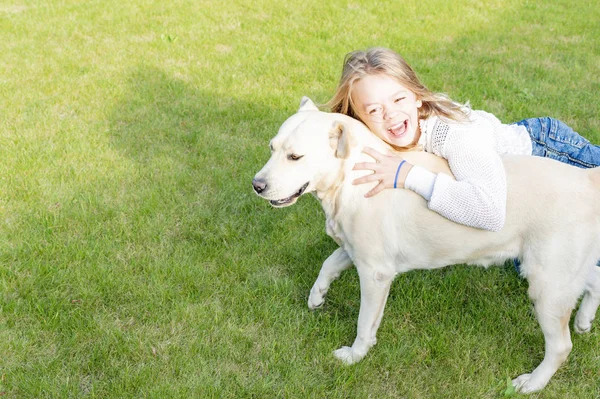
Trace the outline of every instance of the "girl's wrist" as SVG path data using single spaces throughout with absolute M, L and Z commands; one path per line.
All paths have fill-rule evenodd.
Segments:
M 405 161 L 400 168 L 398 172 L 398 175 L 396 181 L 396 188 L 404 188 L 404 186 L 407 176 L 411 169 L 412 169 L 413 165 Z

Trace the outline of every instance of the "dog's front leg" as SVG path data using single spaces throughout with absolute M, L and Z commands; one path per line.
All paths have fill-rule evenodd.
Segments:
M 358 320 L 357 331 L 357 335 L 352 347 L 342 347 L 334 352 L 335 356 L 347 364 L 352 364 L 361 360 L 372 346 L 376 344 L 376 334 L 382 318 L 384 309 L 389 293 L 390 287 L 394 277 L 394 273 L 378 271 L 368 267 L 366 271 L 359 269 L 359 274 L 361 293 L 361 302 Z
M 346 251 L 340 247 L 333 252 L 324 262 L 317 278 L 310 292 L 308 300 L 308 307 L 311 309 L 315 309 L 321 306 L 324 302 L 324 298 L 332 282 L 340 276 L 341 272 L 347 269 L 352 265 L 352 261 Z

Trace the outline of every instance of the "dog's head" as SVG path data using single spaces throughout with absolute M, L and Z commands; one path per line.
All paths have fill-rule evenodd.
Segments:
M 323 189 L 327 190 L 333 184 L 340 169 L 342 161 L 349 156 L 352 142 L 352 138 L 343 122 L 336 118 L 336 114 L 321 112 L 309 98 L 303 97 L 298 112 L 286 120 L 280 128 L 277 135 L 270 141 L 271 156 L 268 162 L 256 175 L 253 180 L 253 186 L 256 193 L 269 201 L 274 207 L 282 207 L 292 205 L 302 194 Z

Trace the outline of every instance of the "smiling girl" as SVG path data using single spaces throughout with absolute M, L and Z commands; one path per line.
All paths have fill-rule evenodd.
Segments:
M 378 181 L 378 185 L 365 196 L 372 196 L 387 188 L 407 188 L 424 197 L 430 209 L 455 222 L 472 227 L 493 231 L 501 230 L 505 222 L 507 187 L 505 171 L 500 156 L 504 154 L 519 154 L 549 157 L 580 167 L 588 168 L 600 165 L 600 147 L 593 145 L 562 122 L 551 118 L 527 119 L 510 125 L 502 124 L 493 114 L 469 108 L 450 99 L 446 95 L 430 91 L 421 83 L 413 70 L 399 54 L 386 48 L 372 48 L 365 51 L 355 51 L 346 56 L 341 79 L 335 94 L 328 104 L 332 112 L 343 113 L 361 121 L 377 136 L 398 150 L 418 148 L 446 159 L 456 179 L 443 174 L 436 174 L 422 167 L 409 164 L 399 155 L 386 155 L 369 148 L 364 150 L 377 162 L 356 163 L 354 170 L 373 170 L 371 174 L 355 180 L 355 185 Z

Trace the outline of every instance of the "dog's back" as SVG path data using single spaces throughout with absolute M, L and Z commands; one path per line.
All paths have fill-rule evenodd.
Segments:
M 352 246 L 356 245 L 369 252 L 373 252 L 373 248 L 364 248 L 371 242 L 380 240 L 384 245 L 386 252 L 395 252 L 399 261 L 398 272 L 410 268 L 426 268 L 441 267 L 453 263 L 464 263 L 485 265 L 502 263 L 509 258 L 526 258 L 531 255 L 532 244 L 535 248 L 545 247 L 549 254 L 559 249 L 565 254 L 596 250 L 588 247 L 590 242 L 600 242 L 600 170 L 586 170 L 567 165 L 551 159 L 520 155 L 506 155 L 502 157 L 506 169 L 508 190 L 506 223 L 501 231 L 493 232 L 472 228 L 455 223 L 429 210 L 424 199 L 409 190 L 386 190 L 371 198 L 362 197 L 371 188 L 367 185 L 353 186 L 350 181 L 358 176 L 359 172 L 350 171 L 341 189 L 348 198 L 340 203 L 351 204 L 352 209 L 347 212 L 341 209 L 338 215 L 340 227 L 346 224 L 352 232 L 343 234 L 350 240 Z M 434 155 L 420 151 L 409 151 L 401 154 L 408 162 L 426 167 L 434 172 L 451 174 L 446 161 Z M 358 125 L 354 130 L 359 148 L 375 145 L 371 132 L 367 137 Z M 354 156 L 364 162 L 366 156 L 356 149 Z M 402 259 L 409 259 L 413 264 L 402 264 Z M 564 244 L 560 245 L 555 242 L 563 240 Z M 358 232 L 355 226 L 361 226 Z

